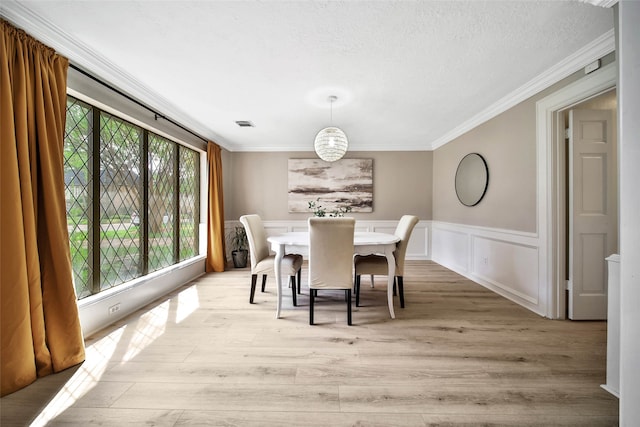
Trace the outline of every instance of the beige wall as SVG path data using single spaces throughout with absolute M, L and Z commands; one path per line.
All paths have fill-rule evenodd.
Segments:
M 536 127 L 536 102 L 552 93 L 584 76 L 584 72 L 581 70 L 459 137 L 434 151 L 433 166 L 433 220 L 527 232 L 536 232 L 537 190 Z M 471 207 L 464 206 L 458 201 L 454 186 L 455 173 L 459 162 L 467 154 L 472 152 L 480 153 L 487 161 L 489 172 L 489 183 L 485 197 L 478 205 Z M 615 60 L 614 55 L 609 53 L 602 61 L 603 66 Z
M 526 101 L 436 150 L 434 156 L 433 220 L 473 225 L 534 232 L 536 228 L 536 149 L 535 106 Z M 471 207 L 464 206 L 457 198 L 454 185 L 456 170 L 461 159 L 467 154 L 475 151 L 485 158 L 489 171 L 489 181 L 487 190 L 483 199 L 478 205 Z
M 309 215 L 305 213 L 288 213 L 288 158 L 315 158 L 314 152 L 224 152 L 222 157 L 224 178 L 225 220 L 234 220 L 247 213 L 257 213 L 265 220 L 305 220 Z M 349 214 L 357 219 L 370 220 L 394 220 L 405 214 L 415 214 L 422 220 L 430 220 L 432 213 L 432 167 L 433 152 L 349 152 L 346 158 L 373 158 L 374 204 L 372 213 L 355 213 Z

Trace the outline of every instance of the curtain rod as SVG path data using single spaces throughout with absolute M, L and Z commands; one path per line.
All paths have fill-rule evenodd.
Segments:
M 156 121 L 159 117 L 165 120 L 196 137 L 208 144 L 209 140 L 195 133 L 189 129 L 169 118 L 161 114 L 134 98 L 109 84 L 102 80 L 94 76 L 70 62 L 69 66 L 87 77 L 104 86 L 118 94 L 122 96 L 141 107 L 153 113 Z

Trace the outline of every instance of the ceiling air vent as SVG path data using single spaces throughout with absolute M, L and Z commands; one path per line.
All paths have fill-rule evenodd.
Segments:
M 253 123 L 251 121 L 241 120 L 240 120 L 235 122 L 238 126 L 243 127 L 254 127 Z

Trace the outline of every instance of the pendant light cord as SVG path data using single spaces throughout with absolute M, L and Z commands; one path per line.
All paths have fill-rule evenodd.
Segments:
M 334 101 L 338 100 L 336 99 L 338 98 L 334 95 L 330 95 L 332 96 L 329 96 L 330 106 L 330 124 L 333 125 L 332 120 L 332 109 Z
M 332 110 L 333 100 L 331 100 L 330 105 L 330 123 L 332 126 Z

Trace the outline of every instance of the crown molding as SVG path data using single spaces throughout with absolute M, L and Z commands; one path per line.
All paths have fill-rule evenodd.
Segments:
M 364 146 L 353 144 L 350 142 L 347 153 L 358 152 L 419 152 L 430 151 L 420 144 L 404 144 L 400 146 L 390 145 L 385 146 L 379 145 Z M 238 152 L 308 152 L 313 153 L 315 152 L 311 143 L 309 147 L 303 148 L 299 146 L 243 146 L 230 144 L 227 151 Z
M 163 97 L 154 92 L 133 76 L 116 66 L 101 55 L 91 49 L 81 41 L 74 38 L 58 27 L 43 19 L 18 1 L 7 0 L 0 2 L 0 14 L 6 19 L 65 56 L 76 65 L 123 91 L 141 102 L 171 118 L 192 131 L 215 142 L 229 151 L 253 151 L 256 147 L 241 147 L 222 138 L 206 126 L 192 118 Z M 394 151 L 434 150 L 442 146 L 568 76 L 592 62 L 615 50 L 614 30 L 612 29 L 556 65 L 501 99 L 470 119 L 430 143 L 420 147 L 407 147 L 403 149 L 396 147 Z M 606 7 L 614 5 L 618 0 L 583 0 L 588 3 Z M 285 147 L 272 151 L 286 151 Z
M 572 74 L 595 60 L 599 59 L 615 50 L 615 39 L 614 30 L 611 29 L 578 51 L 493 104 L 483 111 L 431 143 L 430 149 L 434 150 L 440 147 L 525 100 Z
M 578 0 L 584 3 L 590 4 L 594 6 L 597 6 L 607 8 L 613 7 L 614 5 L 618 3 L 618 0 Z
M 0 13 L 4 18 L 69 59 L 75 65 L 83 69 L 98 78 L 126 93 L 164 116 L 168 116 L 188 129 L 225 147 L 225 141 L 204 125 L 173 105 L 170 101 L 153 91 L 133 76 L 115 65 L 99 53 L 93 50 L 81 41 L 71 36 L 60 28 L 45 20 L 18 1 L 1 1 L 0 6 Z

